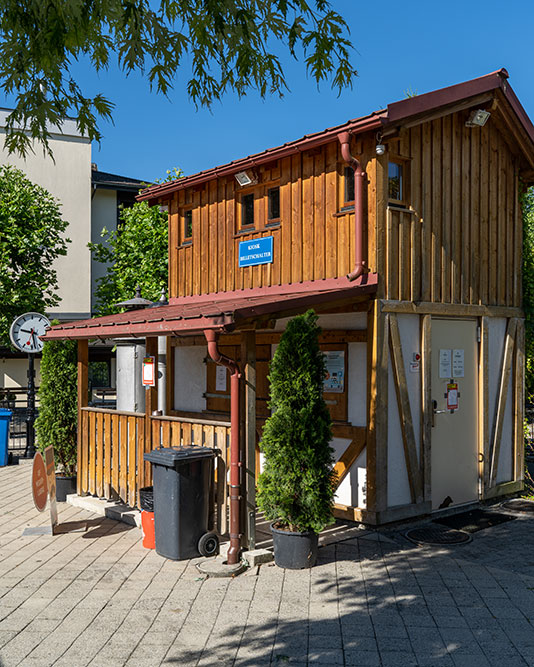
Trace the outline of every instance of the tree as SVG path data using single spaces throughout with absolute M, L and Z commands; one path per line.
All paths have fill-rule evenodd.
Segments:
M 115 304 L 133 297 L 136 286 L 140 284 L 143 297 L 153 300 L 159 299 L 162 287 L 166 287 L 168 271 L 168 216 L 156 206 L 152 207 L 145 202 L 135 204 L 130 208 L 123 208 L 120 217 L 120 223 L 116 231 L 102 230 L 102 236 L 105 242 L 96 244 L 90 243 L 89 247 L 95 260 L 108 264 L 106 275 L 97 280 L 97 287 L 95 293 L 97 314 L 104 315 L 119 312 Z
M 29 181 L 21 170 L 3 164 L 0 168 L 0 344 L 9 346 L 9 328 L 14 318 L 27 311 L 42 311 L 59 304 L 60 300 L 56 292 L 58 285 L 56 272 L 52 265 L 57 257 L 66 254 L 69 240 L 62 236 L 68 224 L 61 216 L 59 202 L 43 188 Z
M 50 154 L 48 139 L 51 125 L 59 125 L 69 115 L 76 118 L 79 130 L 90 139 L 100 140 L 97 117 L 110 119 L 113 104 L 100 94 L 90 98 L 83 92 L 73 73 L 73 63 L 85 58 L 97 72 L 116 62 L 127 75 L 135 70 L 145 74 L 151 87 L 167 96 L 178 74 L 187 80 L 187 95 L 198 106 L 209 106 L 227 91 L 234 91 L 241 97 L 254 88 L 262 97 L 274 93 L 282 95 L 287 86 L 280 58 L 282 49 L 296 58 L 300 51 L 304 57 L 306 70 L 318 83 L 328 79 L 337 90 L 351 85 L 357 73 L 350 63 L 349 30 L 343 18 L 332 10 L 328 0 L 151 0 L 82 0 L 75 2 L 60 0 L 4 0 L 0 5 L 0 84 L 5 94 L 15 96 L 16 104 L 7 121 L 6 147 L 24 154 L 31 148 L 31 138 L 41 140 Z
M 326 372 L 324 356 L 319 347 L 317 317 L 312 310 L 303 315 L 297 316 L 289 322 L 277 348 L 270 366 L 270 407 L 273 413 L 266 422 L 263 430 L 260 447 L 265 456 L 264 469 L 259 478 L 257 502 L 268 520 L 278 521 L 279 527 L 293 531 L 312 531 L 318 533 L 331 521 L 334 494 L 333 451 L 329 444 L 331 439 L 331 418 L 323 397 L 323 384 Z
M 40 366 L 41 380 L 39 391 L 39 412 L 35 425 L 39 449 L 43 451 L 48 446 L 53 446 L 57 465 L 66 476 L 75 475 L 77 448 L 77 342 L 73 340 L 62 341 L 54 340 L 45 342 Z

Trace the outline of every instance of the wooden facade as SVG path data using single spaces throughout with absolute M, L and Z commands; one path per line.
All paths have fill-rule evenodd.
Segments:
M 169 209 L 169 304 L 205 303 L 196 296 L 229 294 L 238 302 L 277 286 L 322 284 L 330 279 L 342 279 L 355 268 L 357 235 L 352 168 L 342 159 L 340 132 L 350 132 L 350 151 L 366 173 L 362 205 L 364 274 L 355 284 L 364 285 L 367 273 L 377 277 L 376 292 L 322 302 L 316 308 L 323 331 L 322 348 L 344 353 L 346 384 L 343 395 L 325 394 L 333 419 L 339 494 L 336 506 L 338 516 L 378 524 L 493 498 L 519 490 L 523 483 L 523 435 L 524 331 L 521 284 L 522 228 L 519 188 L 534 182 L 534 128 L 508 85 L 504 70 L 477 80 L 394 104 L 371 116 L 201 174 L 150 189 L 140 197 Z M 81 424 L 91 424 L 89 437 L 82 428 L 81 461 L 91 471 L 80 491 L 103 493 L 118 473 L 118 491 L 133 501 L 135 495 L 133 449 L 162 442 L 182 445 L 191 419 L 191 433 L 203 434 L 211 422 L 227 424 L 230 403 L 228 384 L 205 353 L 206 342 L 200 331 L 176 335 L 170 322 L 163 335 L 169 335 L 167 416 L 157 421 L 147 407 L 146 426 L 136 428 L 140 438 L 130 445 L 130 428 L 115 435 L 113 423 L 141 418 L 129 416 L 101 417 L 80 403 Z M 242 373 L 240 438 L 243 464 L 242 492 L 247 501 L 243 519 L 249 545 L 255 543 L 249 519 L 254 513 L 255 481 L 261 464 L 257 446 L 268 411 L 268 364 L 291 310 L 281 307 L 266 316 L 251 318 L 229 330 L 221 327 L 220 350 L 239 364 Z M 448 443 L 437 445 L 441 426 L 467 418 L 473 426 L 471 476 L 466 494 L 439 478 L 437 451 L 447 454 Z M 272 263 L 239 268 L 239 243 L 264 237 L 273 237 Z M 440 409 L 444 382 L 459 394 L 460 408 Z M 467 338 L 448 345 L 438 341 L 453 323 Z M 471 118 L 478 108 L 491 113 L 484 126 L 472 125 Z M 454 353 L 460 361 L 446 373 L 438 363 Z M 242 187 L 235 178 L 237 172 L 247 172 L 249 184 Z M 115 465 L 117 442 L 121 461 L 131 461 L 126 468 Z M 130 479 L 127 493 L 119 480 Z

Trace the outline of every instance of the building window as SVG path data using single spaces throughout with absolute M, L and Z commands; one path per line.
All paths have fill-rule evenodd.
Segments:
M 254 226 L 254 193 L 250 193 L 242 195 L 241 200 L 241 228 L 246 228 Z
M 350 167 L 345 167 L 344 172 L 344 201 L 345 205 L 354 203 L 355 195 L 354 170 Z
M 181 220 L 182 218 L 181 227 L 182 243 L 190 243 L 193 239 L 193 210 L 194 209 L 190 208 L 185 211 L 182 211 Z
M 279 187 L 275 187 L 268 190 L 268 223 L 279 221 L 280 217 L 280 191 Z
M 396 162 L 389 162 L 388 167 L 388 196 L 389 200 L 394 202 L 403 203 L 405 194 L 404 190 L 403 165 Z

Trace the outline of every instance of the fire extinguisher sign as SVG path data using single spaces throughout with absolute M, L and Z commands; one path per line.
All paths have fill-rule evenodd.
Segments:
M 142 370 L 142 382 L 143 386 L 155 386 L 155 356 L 148 356 L 143 359 Z
M 458 403 L 458 383 L 448 383 L 447 386 L 447 410 L 457 410 L 459 406 Z

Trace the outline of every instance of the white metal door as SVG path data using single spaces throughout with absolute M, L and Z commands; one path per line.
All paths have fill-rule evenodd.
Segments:
M 476 501 L 478 497 L 478 362 L 477 320 L 444 319 L 432 318 L 431 350 L 431 390 L 433 405 L 433 422 L 431 444 L 431 480 L 432 508 L 436 509 Z

